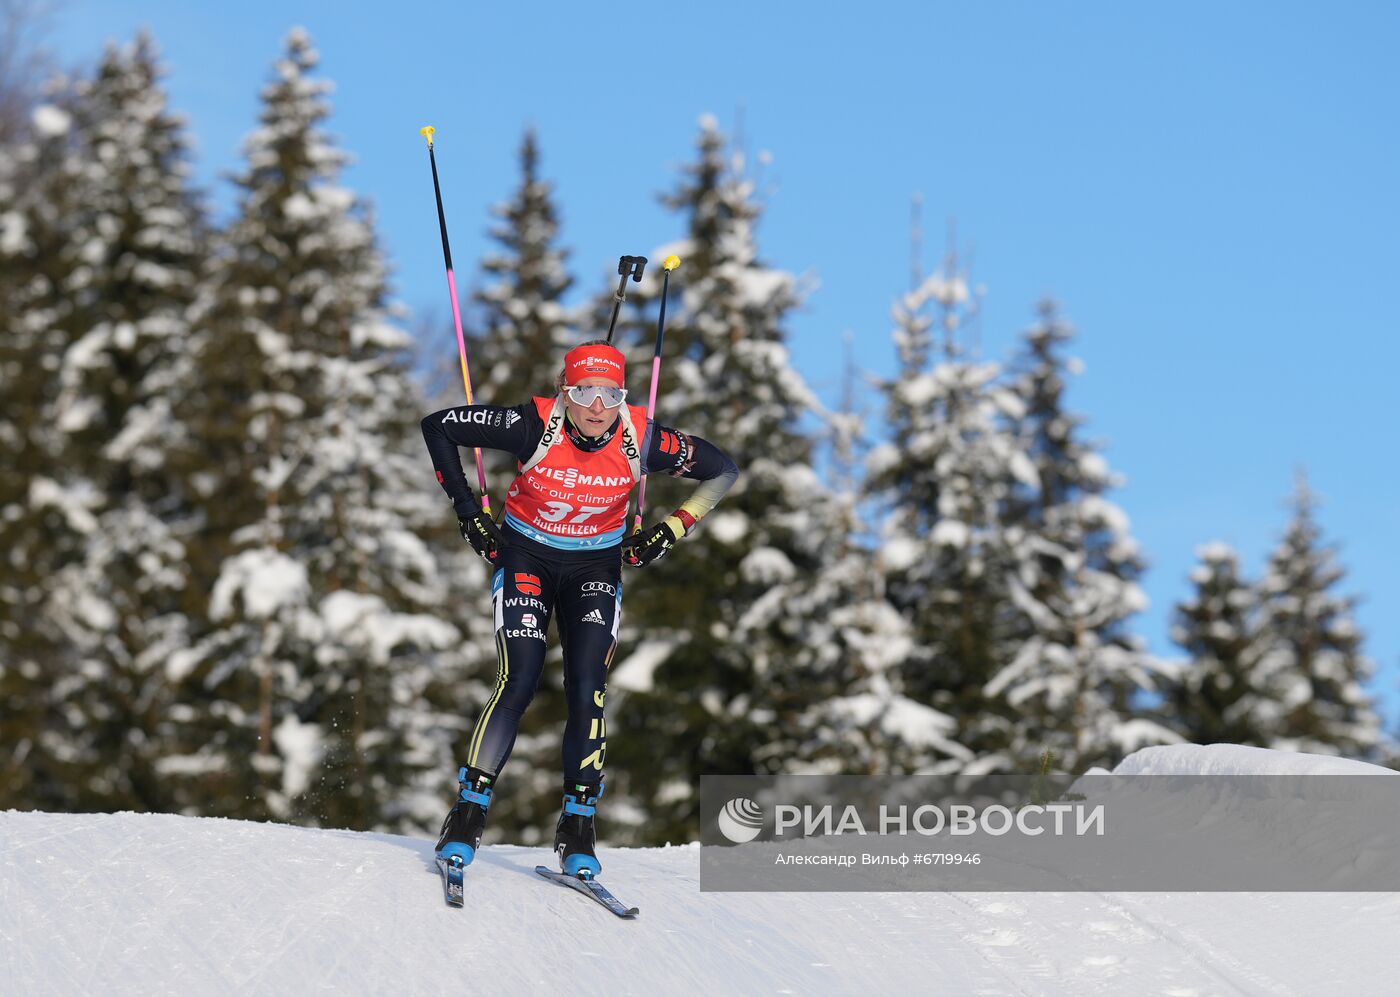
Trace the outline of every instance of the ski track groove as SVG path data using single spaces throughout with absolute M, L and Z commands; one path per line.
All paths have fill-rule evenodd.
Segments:
M 109 847 L 103 849 L 101 859 L 88 864 L 86 870 L 75 885 L 75 891 L 87 895 L 92 895 L 92 891 L 83 891 L 82 887 L 87 886 L 94 877 L 111 876 L 112 870 L 121 868 L 121 864 L 115 860 L 132 847 L 131 838 L 125 838 L 115 848 Z M 104 964 L 103 959 L 118 922 L 117 918 L 105 918 L 105 929 L 94 953 L 86 980 L 82 987 L 84 994 L 93 992 L 97 975 Z M 149 874 L 143 882 L 150 881 L 154 876 Z
M 282 968 L 287 958 L 304 938 L 322 929 L 324 916 L 329 914 L 332 919 L 341 920 L 335 916 L 347 909 L 346 899 L 355 892 L 342 871 L 350 864 L 336 861 L 330 870 L 332 885 L 327 893 L 318 896 L 318 917 L 297 916 L 294 912 L 290 919 L 283 919 L 278 945 L 266 962 L 262 975 L 269 971 Z M 335 954 L 329 970 L 342 964 L 349 946 L 343 943 L 330 946 Z M 333 974 L 325 967 L 320 967 L 317 974 L 324 979 L 334 979 Z M 257 988 L 262 992 L 273 992 L 277 989 L 271 980 L 267 986 Z M 295 911 L 295 905 L 287 904 L 288 909 Z M 289 932 L 289 925 L 300 926 Z
M 842 915 L 871 928 L 871 939 L 864 954 L 863 972 L 851 993 L 862 993 L 888 985 L 878 977 L 882 968 L 892 963 L 903 963 L 911 978 L 907 986 L 929 985 L 929 977 L 936 972 L 943 988 L 956 984 L 960 993 L 1000 996 L 1015 992 L 1026 993 L 1004 967 L 979 948 L 960 939 L 957 944 L 941 944 L 959 930 L 950 918 L 947 900 L 898 892 L 852 894 L 841 906 L 831 908 L 831 915 Z M 824 894 L 833 902 L 839 902 L 841 894 Z M 910 960 L 910 952 L 918 953 L 918 958 Z M 930 948 L 930 939 L 941 942 Z
M 63 830 L 57 831 L 39 838 L 30 839 L 16 846 L 6 844 L 11 854 L 18 854 L 37 845 L 43 844 L 58 838 L 71 837 L 78 834 L 90 831 L 97 827 L 97 821 L 90 824 L 83 824 L 75 821 L 71 827 L 65 826 Z
M 1253 970 L 1207 943 L 1201 943 L 1207 953 L 1194 948 L 1178 935 L 1167 932 L 1161 924 L 1147 917 L 1135 914 L 1114 894 L 1091 890 L 1079 889 L 1045 894 L 1051 897 L 1077 896 L 1096 899 L 1104 916 L 1115 916 L 1128 922 L 1166 946 L 1183 954 L 1186 962 L 1192 964 L 1209 978 L 1236 993 L 1250 997 L 1260 993 L 1256 988 L 1261 985 L 1269 987 L 1266 993 L 1279 997 L 1298 997 L 1296 992 L 1259 971 Z M 964 896 L 953 893 L 956 898 L 983 914 L 982 909 Z M 1037 946 L 1035 932 L 1031 932 L 1031 940 L 1020 939 L 1027 946 Z M 1057 960 L 1041 952 L 1040 957 L 1052 964 Z M 1043 930 L 1047 925 L 1041 924 L 1036 926 Z M 1069 882 L 1078 884 L 1072 877 Z
M 231 982 L 221 978 L 220 968 L 214 961 L 212 955 L 204 946 L 197 944 L 199 931 L 182 924 L 179 930 L 179 938 L 182 944 L 181 951 L 199 965 L 204 967 L 206 973 L 201 979 L 218 982 L 218 993 L 232 993 L 235 989 Z
M 1034 991 L 1027 990 L 1022 986 L 1019 978 L 1013 975 L 1008 967 L 986 950 L 987 946 L 980 945 L 968 939 L 967 934 L 961 930 L 961 918 L 949 918 L 948 926 L 957 933 L 958 942 L 977 955 L 996 975 L 1009 984 L 1013 991 L 1025 997 L 1041 997 L 1047 992 L 1043 989 Z M 949 892 L 939 895 L 944 899 L 944 909 L 952 910 L 951 902 L 955 902 L 974 912 L 982 926 L 989 926 L 993 932 L 1001 928 L 985 910 L 975 905 L 962 894 Z
M 1016 922 L 1015 927 L 1034 930 L 1020 933 L 1015 944 L 1031 956 L 1033 961 L 1020 963 L 1023 973 L 1063 981 L 1068 974 L 1057 958 L 1044 951 L 1045 944 L 1058 944 L 1060 934 L 1075 936 L 1094 923 L 1094 916 L 1115 917 L 1130 923 L 1145 937 L 1150 937 L 1183 956 L 1182 962 L 1192 965 L 1198 973 L 1229 992 L 1250 997 L 1260 993 L 1256 985 L 1261 981 L 1272 987 L 1267 993 L 1279 995 L 1294 995 L 1293 990 L 1277 990 L 1275 982 L 1267 980 L 1243 982 L 1236 974 L 1195 952 L 1181 940 L 1159 930 L 1160 926 L 1146 919 L 1138 917 L 1110 895 L 1096 892 L 1051 894 L 1057 898 L 1083 897 L 1085 901 L 1095 900 L 1098 909 L 1074 915 L 1076 923 L 1056 925 L 1052 936 L 1044 911 L 1040 921 L 1028 924 L 1023 919 Z M 1141 982 L 1101 977 L 1091 989 L 1087 980 L 1080 984 L 1078 990 L 1070 990 L 1064 986 L 1033 991 L 1036 995 L 1053 993 L 1124 992 L 1123 985 Z M 997 906 L 1008 901 L 992 900 L 985 906 L 974 902 L 967 895 L 952 893 L 950 897 L 975 912 L 982 926 L 989 924 L 988 906 Z M 1130 958 L 1125 961 L 1121 957 L 1106 965 L 1132 969 L 1137 960 Z M 1197 989 L 1197 983 L 1183 980 L 1166 986 Z M 1021 994 L 1029 994 L 1016 978 L 1011 983 Z M 999 970 L 1003 969 L 1001 962 L 987 955 L 987 961 Z M 981 953 L 982 946 L 971 943 Z
M 256 916 L 260 910 L 269 909 L 271 899 L 268 894 L 268 884 L 255 877 L 256 889 L 243 888 L 236 891 L 239 900 L 226 906 L 225 911 L 235 923 L 245 921 L 257 925 L 242 942 L 248 954 L 243 972 L 235 970 L 231 975 L 231 989 L 235 992 L 246 992 L 259 973 L 257 963 L 267 965 L 263 952 L 263 935 L 270 928 L 267 917 L 260 918 Z
M 1122 919 L 1146 932 L 1166 945 L 1182 953 L 1183 961 L 1193 964 L 1221 985 L 1244 997 L 1253 997 L 1260 992 L 1245 984 L 1232 972 L 1214 960 L 1184 945 L 1180 939 L 1168 935 L 1151 919 L 1134 914 L 1124 903 L 1108 895 L 1095 891 L 1092 895 L 1098 898 L 1105 913 Z M 1281 993 L 1271 988 L 1267 993 L 1276 994 Z
M 1151 935 L 1169 947 L 1183 953 L 1186 961 L 1195 965 L 1220 984 L 1250 997 L 1260 992 L 1255 988 L 1261 985 L 1268 987 L 1267 993 L 1281 997 L 1297 997 L 1297 992 L 1260 971 L 1240 964 L 1239 960 L 1207 943 L 1195 948 L 1178 934 L 1167 931 L 1164 925 L 1145 915 L 1141 904 L 1133 905 L 1131 910 L 1123 898 L 1127 894 L 1113 894 L 1100 891 L 1080 889 L 1072 892 L 1079 895 L 1096 897 L 1105 913 L 1119 917 Z
M 7 838 L 4 843 L 7 856 L 17 857 L 28 852 L 33 865 L 40 867 L 32 877 L 51 883 L 51 893 L 62 893 L 63 865 L 53 868 L 55 862 L 61 863 L 62 859 L 52 855 L 38 856 L 33 854 L 35 847 L 61 839 L 73 837 L 93 829 L 98 822 L 85 823 L 78 819 L 63 829 L 16 845 Z M 82 966 L 60 961 L 56 967 L 64 976 L 64 985 L 55 988 L 56 992 L 90 993 L 79 980 Z M 54 963 L 41 959 L 38 948 L 27 946 L 29 957 L 27 961 L 32 978 L 38 978 L 45 973 L 51 973 L 55 967 Z M 41 923 L 40 930 L 47 926 L 46 934 L 54 934 L 54 913 L 41 908 L 37 913 Z M 14 912 L 18 910 L 17 906 L 10 903 L 7 896 L 6 910 Z
M 673 976 L 741 992 L 754 994 L 860 992 L 860 988 L 837 991 L 829 967 L 820 972 L 811 964 L 825 959 L 806 936 L 795 936 L 768 908 L 767 896 L 759 894 L 734 897 L 725 905 L 713 894 L 698 893 L 698 853 L 684 857 L 687 874 L 678 874 L 674 865 L 642 859 L 621 882 L 604 882 L 611 889 L 615 886 L 623 903 L 641 908 L 637 921 L 610 924 L 621 920 L 601 909 L 596 912 L 604 918 L 587 929 L 593 932 L 619 929 L 639 932 L 638 944 L 652 946 L 651 957 L 676 968 Z M 703 919 L 703 931 L 738 940 L 755 955 L 744 966 L 719 966 L 686 940 L 696 932 L 692 925 L 679 932 L 671 926 L 666 911 L 688 908 L 688 920 Z M 560 901 L 577 899 L 587 907 L 597 906 L 585 898 L 571 898 L 565 889 L 537 877 L 542 885 L 562 893 Z M 760 966 L 762 970 L 738 986 L 732 973 L 740 968 L 751 973 Z M 644 983 L 630 984 L 625 992 L 645 995 L 657 992 Z M 690 993 L 696 988 L 679 985 L 665 992 Z
M 391 944 L 397 945 L 401 932 L 401 912 L 404 906 L 404 891 L 412 876 L 404 876 L 393 885 L 391 897 L 387 898 L 386 911 L 388 923 L 385 935 Z M 386 967 L 381 963 L 376 963 L 367 988 L 374 993 L 389 993 L 393 989 L 385 982 Z M 404 867 L 409 868 L 407 862 Z
M 284 968 L 284 958 L 300 940 L 322 927 L 315 917 L 307 916 L 305 911 L 299 910 L 296 896 L 288 897 L 280 882 L 274 892 L 269 883 L 255 894 L 249 892 L 239 909 L 249 911 L 246 920 L 259 926 L 244 943 L 258 950 L 260 966 L 238 981 L 234 989 L 238 992 L 272 993 L 278 989 L 275 980 L 262 981 L 269 973 Z M 265 912 L 270 910 L 286 910 L 288 915 L 276 920 L 267 918 Z M 315 859 L 298 855 L 292 860 L 298 865 L 316 864 Z M 324 894 L 316 894 L 320 912 L 326 909 Z M 259 912 L 264 912 L 264 916 L 258 917 Z
M 1095 894 L 1102 898 L 1111 911 L 1144 928 L 1163 941 L 1184 953 L 1186 957 L 1209 971 L 1223 983 L 1233 987 L 1241 994 L 1252 995 L 1264 993 L 1278 997 L 1299 997 L 1298 991 L 1276 980 L 1257 968 L 1241 965 L 1238 959 L 1227 952 L 1222 952 L 1206 939 L 1197 939 L 1190 942 L 1169 926 L 1143 914 L 1144 905 L 1104 894 Z

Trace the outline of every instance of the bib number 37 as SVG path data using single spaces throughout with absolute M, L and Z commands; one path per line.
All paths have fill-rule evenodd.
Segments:
M 576 513 L 567 521 L 571 524 L 580 524 L 599 514 L 607 511 L 607 507 L 589 506 L 579 506 L 575 508 L 572 504 L 560 501 L 551 501 L 544 504 L 541 510 L 537 514 L 540 519 L 550 522 L 561 522 L 572 513 Z

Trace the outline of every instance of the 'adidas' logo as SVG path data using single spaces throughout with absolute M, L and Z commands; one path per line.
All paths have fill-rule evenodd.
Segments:
M 582 618 L 582 622 L 596 623 L 607 626 L 607 624 L 599 609 L 594 609 Z
M 512 410 L 506 411 L 505 420 L 506 429 L 510 427 L 522 417 L 519 414 Z

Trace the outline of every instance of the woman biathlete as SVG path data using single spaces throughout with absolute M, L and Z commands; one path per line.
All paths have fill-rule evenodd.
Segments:
M 511 752 L 521 716 L 534 695 L 543 667 L 548 623 L 554 616 L 564 656 L 564 682 L 568 711 L 563 746 L 564 806 L 556 829 L 555 848 L 564 874 L 598 874 L 593 819 L 603 788 L 606 676 L 616 645 L 622 601 L 621 562 L 640 568 L 662 556 L 713 508 L 738 477 L 734 461 L 709 442 L 648 421 L 645 407 L 626 404 L 624 354 L 601 340 L 569 350 L 556 385 L 558 394 L 511 407 L 471 405 L 436 411 L 421 422 L 439 482 L 452 500 L 464 539 L 495 568 L 492 585 L 498 670 L 495 687 L 475 726 L 459 774 L 460 794 L 444 822 L 436 850 L 438 858 L 471 863 L 480 842 L 495 785 Z M 483 511 L 464 474 L 458 447 L 482 447 L 513 453 L 521 466 L 508 490 L 502 526 Z M 659 472 L 701 481 L 689 498 L 663 521 L 628 536 L 626 522 L 630 491 L 646 474 Z

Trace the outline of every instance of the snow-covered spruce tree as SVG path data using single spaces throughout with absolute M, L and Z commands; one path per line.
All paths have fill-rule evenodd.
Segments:
M 72 172 L 79 191 L 63 262 L 65 295 L 72 305 L 70 335 L 59 373 L 59 394 L 45 415 L 58 433 L 57 473 L 63 495 L 80 496 L 87 515 L 81 554 L 59 569 L 43 617 L 60 632 L 78 664 L 74 674 L 54 687 L 62 713 L 72 727 L 69 783 L 85 807 L 170 810 L 176 803 L 175 786 L 158 769 L 166 743 L 171 692 L 164 662 L 189 644 L 183 530 L 190 518 L 189 504 L 167 459 L 179 429 L 172 419 L 169 392 L 190 349 L 187 316 L 204 258 L 203 214 L 188 184 L 187 145 L 182 121 L 168 111 L 152 42 L 143 35 L 130 46 L 108 48 L 92 80 L 79 85 L 73 118 Z
M 799 281 L 762 261 L 754 238 L 762 207 L 741 155 L 730 152 L 713 118 L 702 118 L 697 159 L 665 202 L 684 218 L 685 237 L 654 255 L 676 252 L 684 261 L 673 282 L 657 420 L 713 440 L 739 463 L 740 481 L 694 537 L 652 568 L 625 580 L 624 643 L 611 692 L 609 763 L 617 782 L 647 821 L 632 832 L 636 841 L 674 840 L 694 836 L 699 774 L 765 772 L 820 764 L 790 753 L 816 740 L 814 706 L 822 692 L 809 671 L 815 666 L 856 669 L 850 649 L 817 646 L 833 632 L 816 629 L 819 617 L 844 598 L 822 573 L 843 543 L 846 524 L 830 505 L 834 499 L 813 468 L 815 444 L 800 422 L 819 405 L 790 362 L 788 316 L 801 300 Z M 676 506 L 694 483 L 652 479 L 646 496 L 649 519 Z M 660 268 L 653 266 L 635 296 L 644 313 L 654 315 Z M 636 321 L 625 332 L 649 355 L 655 321 Z M 646 383 L 634 373 L 631 385 L 640 396 Z
M 817 569 L 773 585 L 739 620 L 740 639 L 755 641 L 778 660 L 767 661 L 768 698 L 779 710 L 771 738 L 754 753 L 762 771 L 846 773 L 880 775 L 959 770 L 972 761 L 972 753 L 956 741 L 956 725 L 951 717 L 905 694 L 905 664 L 914 652 L 913 627 L 887 600 L 881 562 L 860 539 L 862 530 L 856 494 L 829 493 L 812 511 L 812 535 L 826 538 Z M 796 480 L 821 495 L 823 483 L 811 468 L 798 468 Z
M 77 182 L 70 84 L 56 79 L 44 103 L 35 108 L 31 129 L 0 147 L 0 453 L 0 658 L 0 806 L 70 809 L 75 799 L 64 779 L 64 760 L 74 753 L 51 691 L 54 684 L 76 668 L 62 634 L 44 615 L 60 569 L 80 555 L 92 519 L 86 508 L 88 494 L 65 494 L 56 480 L 61 439 L 50 419 L 59 390 L 59 363 L 74 334 L 74 303 L 64 291 L 71 228 L 82 196 Z
M 247 140 L 239 208 L 199 309 L 199 356 L 184 404 L 193 427 L 187 470 L 207 512 L 197 565 L 209 587 L 210 633 L 175 665 L 194 701 L 186 757 L 172 763 L 206 772 L 205 812 L 268 815 L 348 827 L 426 827 L 439 817 L 440 803 L 421 790 L 441 785 L 451 765 L 444 720 L 432 714 L 435 654 L 458 640 L 457 631 L 431 614 L 445 595 L 428 536 L 441 517 L 424 464 L 416 422 L 423 409 L 403 354 L 409 338 L 390 322 L 385 270 L 365 204 L 336 182 L 346 158 L 323 134 L 329 85 L 310 76 L 319 59 L 305 31 L 295 29 L 262 96 L 261 126 Z
M 562 299 L 574 282 L 566 268 L 568 252 L 558 247 L 559 223 L 552 184 L 539 176 L 539 149 L 534 130 L 527 130 L 519 147 L 520 183 L 510 200 L 492 209 L 498 223 L 489 233 L 500 249 L 485 256 L 480 265 L 487 283 L 472 296 L 479 307 L 469 349 L 478 362 L 474 392 L 493 404 L 513 404 L 535 395 L 551 394 L 561 352 L 580 341 Z
M 1263 636 L 1259 624 L 1259 593 L 1242 575 L 1238 554 L 1227 544 L 1215 541 L 1197 549 L 1198 565 L 1191 571 L 1192 597 L 1176 606 L 1170 636 L 1190 656 L 1163 684 L 1167 722 L 1190 742 L 1200 744 L 1223 743 L 1266 746 L 1271 742 L 1271 731 L 1263 719 L 1274 711 L 1258 686 Z
M 1016 652 L 1016 615 L 1008 591 L 1014 556 L 1004 522 L 1013 492 L 1034 482 L 1034 467 L 1007 422 L 1021 411 L 1017 396 L 998 384 L 999 365 L 964 359 L 957 338 L 976 306 L 973 294 L 951 255 L 949 261 L 898 302 L 893 312 L 899 365 L 896 376 L 884 384 L 890 440 L 874 449 L 867 460 L 867 497 L 885 513 L 878 550 L 887 574 L 887 599 L 913 628 L 913 648 L 901 667 L 908 695 L 952 717 L 955 723 L 953 739 L 977 757 L 963 767 L 972 772 L 1010 767 L 1011 718 L 996 711 L 985 686 Z M 943 332 L 942 361 L 933 364 L 933 329 Z
M 16 156 L 24 187 L 6 218 L 6 299 L 6 426 L 14 429 L 17 460 L 8 466 L 4 544 L 15 571 L 4 601 L 19 643 L 6 658 L 17 671 L 31 673 L 30 689 L 46 701 L 48 720 L 25 770 L 57 772 L 68 807 L 164 807 L 171 801 L 156 773 L 165 682 L 158 663 L 182 644 L 180 547 L 171 530 L 180 502 L 163 467 L 163 440 L 170 432 L 160 401 L 184 344 L 182 322 L 199 262 L 199 215 L 186 187 L 182 125 L 166 111 L 150 42 L 143 38 L 125 49 L 109 48 L 93 80 L 82 80 L 62 101 L 36 109 L 34 137 Z
M 871 547 L 870 524 L 864 521 L 854 474 L 858 446 L 864 452 L 864 419 L 854 411 L 852 393 L 857 372 L 848 355 L 842 411 L 828 413 L 822 439 L 830 448 L 831 484 L 826 500 L 812 507 L 814 536 L 823 537 L 822 567 L 814 574 L 798 576 L 766 593 L 742 619 L 741 629 L 761 632 L 767 626 L 788 637 L 787 666 L 773 671 L 774 698 L 801 711 L 785 719 L 758 759 L 763 766 L 793 772 L 892 774 L 956 769 L 971 759 L 970 752 L 950 739 L 956 728 L 951 718 L 905 695 L 903 667 L 913 650 L 912 625 L 886 600 L 884 566 Z M 807 479 L 815 494 L 823 490 L 823 482 Z
M 1077 371 L 1078 362 L 1062 353 L 1073 332 L 1051 301 L 1040 305 L 1038 320 L 1026 333 L 1015 383 L 1024 413 L 1017 421 L 1018 434 L 1034 466 L 1034 479 L 1008 509 L 1006 534 L 1015 560 L 1009 593 L 1020 618 L 1016 652 L 986 686 L 986 694 L 998 700 L 997 713 L 1015 718 L 1015 736 L 1008 752 L 1020 768 L 1029 767 L 1044 750 L 1054 751 L 1058 767 L 1078 772 L 1092 765 L 1110 765 L 1139 746 L 1176 740 L 1176 735 L 1147 716 L 1139 694 L 1154 688 L 1155 663 L 1127 626 L 1128 619 L 1147 605 L 1138 583 L 1143 565 L 1126 516 L 1105 494 L 1117 481 L 1097 447 L 1083 438 L 1082 419 L 1064 406 L 1067 374 Z
M 1380 720 L 1362 685 L 1373 673 L 1373 664 L 1364 654 L 1363 638 L 1353 618 L 1355 599 L 1335 593 L 1346 572 L 1336 563 L 1335 549 L 1324 542 L 1315 515 L 1317 501 L 1300 471 L 1293 501 L 1293 516 L 1283 538 L 1271 556 L 1260 587 L 1262 598 L 1260 680 L 1271 708 L 1262 718 L 1271 728 L 1270 747 L 1338 755 L 1360 759 L 1375 759 L 1382 740 Z

